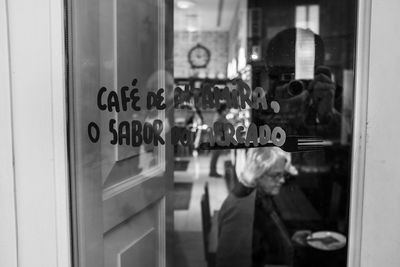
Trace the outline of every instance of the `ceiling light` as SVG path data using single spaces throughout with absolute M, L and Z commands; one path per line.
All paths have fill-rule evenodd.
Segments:
M 196 32 L 197 30 L 197 28 L 193 26 L 187 26 L 187 31 L 190 32 Z
M 252 55 L 251 53 L 251 59 L 254 60 L 258 60 L 259 58 L 257 54 L 253 53 Z
M 196 4 L 195 3 L 191 1 L 181 0 L 180 1 L 176 1 L 178 2 L 176 3 L 178 8 L 183 9 L 187 9 L 192 7 Z
M 260 53 L 261 49 L 259 45 L 253 45 L 251 51 L 252 49 L 250 57 L 251 59 L 251 60 L 255 61 L 260 59 Z

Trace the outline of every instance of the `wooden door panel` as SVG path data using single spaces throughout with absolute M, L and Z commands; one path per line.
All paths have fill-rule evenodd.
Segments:
M 109 121 L 114 118 L 116 122 L 138 120 L 142 123 L 159 119 L 165 122 L 170 115 L 160 110 L 147 110 L 145 103 L 147 92 L 166 87 L 165 67 L 165 0 L 70 0 L 71 20 L 71 43 L 72 65 L 71 76 L 72 82 L 70 111 L 72 120 L 71 133 L 73 175 L 72 188 L 75 214 L 74 216 L 76 265 L 81 267 L 146 266 L 165 266 L 166 179 L 173 179 L 166 176 L 166 163 L 167 159 L 165 146 L 154 147 L 150 145 L 135 147 L 128 145 L 111 145 L 110 140 Z M 136 86 L 139 89 L 142 111 L 129 110 L 117 112 L 97 109 L 97 91 L 102 87 L 106 87 L 109 93 L 112 89 L 118 93 L 123 86 L 133 87 L 132 83 L 133 79 L 138 79 Z M 99 125 L 101 139 L 96 143 L 91 143 L 87 137 L 87 127 L 90 122 L 95 122 Z
M 103 228 L 105 232 L 114 227 L 126 219 L 148 207 L 150 203 L 156 202 L 165 195 L 165 177 L 159 176 L 161 177 L 154 177 L 138 184 L 124 191 L 110 196 L 103 200 Z
M 105 266 L 110 267 L 119 266 L 117 267 L 132 266 L 163 266 L 163 238 L 160 232 L 164 230 L 165 201 L 162 199 L 148 207 L 145 211 L 140 212 L 118 225 L 118 227 L 105 232 L 104 237 L 105 244 L 104 249 L 104 258 Z

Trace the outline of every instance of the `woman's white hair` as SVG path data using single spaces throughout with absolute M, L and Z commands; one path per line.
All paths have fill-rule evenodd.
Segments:
M 247 155 L 246 162 L 247 167 L 248 167 L 254 171 L 253 175 L 249 173 L 242 172 L 238 178 L 239 182 L 249 187 L 254 187 L 256 184 L 256 180 L 260 177 L 253 177 L 256 172 L 260 175 L 264 173 L 269 171 L 279 160 L 284 159 L 285 163 L 284 170 L 288 173 L 292 175 L 297 175 L 298 173 L 297 169 L 291 164 L 291 154 L 285 151 L 278 147 L 258 147 L 250 149 Z M 250 165 L 255 166 L 250 168 Z M 253 169 L 254 167 L 258 170 Z
M 278 147 L 257 147 L 259 148 L 254 148 L 252 152 L 253 159 L 258 165 L 262 167 L 264 173 L 270 170 L 274 164 L 281 159 L 285 159 L 285 165 L 284 170 L 288 173 L 292 175 L 297 175 L 297 170 L 291 163 L 291 154 L 285 151 Z

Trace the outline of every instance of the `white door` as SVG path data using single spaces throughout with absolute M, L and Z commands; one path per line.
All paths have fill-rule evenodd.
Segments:
M 69 59 L 69 70 L 70 148 L 72 185 L 74 244 L 74 258 L 76 266 L 87 267 L 166 266 L 166 221 L 170 219 L 166 188 L 172 183 L 171 160 L 168 138 L 168 129 L 170 114 L 169 110 L 147 109 L 145 101 L 148 92 L 155 92 L 160 88 L 166 89 L 167 94 L 172 91 L 172 78 L 170 71 L 166 70 L 165 62 L 171 47 L 166 45 L 173 31 L 165 25 L 171 14 L 168 2 L 158 0 L 70 0 L 68 9 L 69 27 L 68 35 Z M 161 136 L 165 144 L 155 144 L 132 145 L 134 137 L 128 133 L 133 132 L 138 123 L 153 122 L 161 119 L 164 127 Z M 137 87 L 140 100 L 137 104 L 142 110 L 135 110 L 130 101 L 124 109 L 120 99 L 124 89 L 129 97 Z M 120 127 L 119 137 L 125 134 L 126 138 L 115 144 L 113 140 Z M 119 113 L 115 101 L 119 101 Z M 109 97 L 113 94 L 119 99 Z

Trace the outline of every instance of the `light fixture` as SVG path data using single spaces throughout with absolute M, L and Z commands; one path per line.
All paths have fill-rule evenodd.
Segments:
M 217 78 L 221 80 L 224 79 L 225 79 L 225 74 L 221 72 L 220 71 L 217 75 Z
M 253 53 L 252 55 L 251 53 L 251 59 L 254 60 L 258 60 L 259 58 L 257 54 Z
M 196 32 L 197 30 L 198 29 L 194 26 L 187 26 L 187 28 L 186 28 L 188 32 Z
M 194 2 L 185 0 L 178 0 L 176 4 L 178 8 L 183 9 L 188 9 L 194 6 L 195 4 Z
M 251 51 L 252 49 L 251 54 L 250 56 L 251 60 L 255 61 L 260 59 L 260 50 L 261 50 L 259 45 L 253 45 Z
M 189 32 L 194 32 L 198 30 L 198 15 L 194 13 L 195 14 L 188 14 L 185 16 L 186 20 L 186 30 Z
M 213 72 L 209 72 L 208 74 L 208 78 L 211 79 L 215 79 L 216 78 L 216 74 Z
M 203 70 L 200 70 L 198 73 L 198 78 L 205 79 L 207 77 L 207 73 Z

